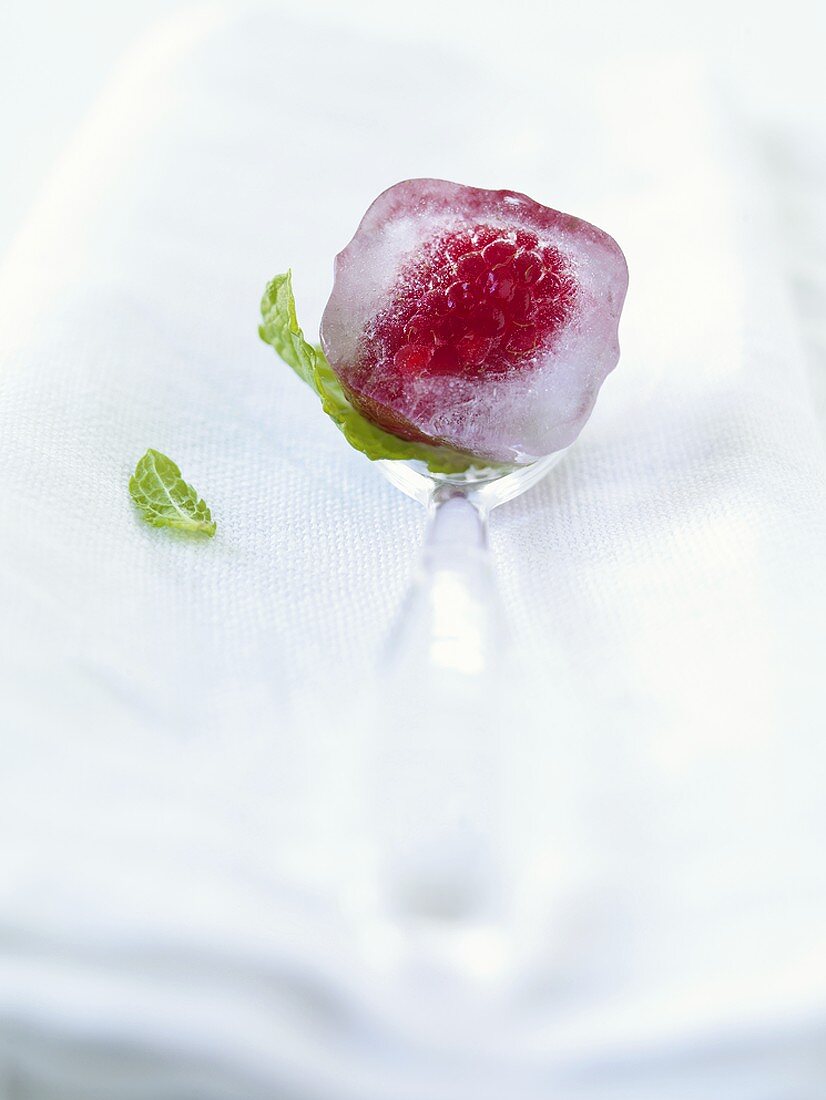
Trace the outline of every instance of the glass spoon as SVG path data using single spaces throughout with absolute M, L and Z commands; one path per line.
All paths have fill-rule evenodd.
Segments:
M 420 462 L 380 461 L 376 464 L 392 484 L 427 508 L 429 516 L 422 554 L 411 585 L 394 624 L 380 663 L 379 701 L 374 748 L 379 887 L 384 906 L 396 921 L 453 925 L 465 941 L 470 928 L 488 928 L 505 922 L 514 886 L 508 851 L 508 773 L 525 693 L 518 664 L 510 658 L 507 627 L 498 598 L 487 538 L 487 523 L 490 510 L 533 487 L 565 455 L 562 450 L 531 464 L 506 470 L 478 466 L 458 475 L 433 474 Z M 484 958 L 493 958 L 488 944 Z

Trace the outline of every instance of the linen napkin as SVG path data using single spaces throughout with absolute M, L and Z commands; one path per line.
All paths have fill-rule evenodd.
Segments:
M 198 8 L 161 27 L 132 57 L 71 146 L 0 269 L 0 681 L 4 755 L 0 791 L 0 1049 L 8 1097 L 377 1098 L 820 1098 L 825 1084 L 826 892 L 822 725 L 824 460 L 771 215 L 748 143 L 721 110 L 702 66 L 689 56 L 553 65 L 540 72 L 489 71 L 448 49 L 307 26 L 279 15 Z M 478 972 L 434 1006 L 423 970 L 389 929 L 366 920 L 354 891 L 361 702 L 417 552 L 424 516 L 343 442 L 312 396 L 256 337 L 257 304 L 267 278 L 292 266 L 301 322 L 313 332 L 330 286 L 331 262 L 374 195 L 399 178 L 427 175 L 519 190 L 606 227 L 622 243 L 632 272 L 620 361 L 581 440 L 546 482 L 493 515 L 492 540 L 505 605 L 531 691 L 526 703 L 547 744 L 534 776 L 578 823 L 568 846 L 544 837 L 557 875 L 552 910 L 519 974 L 494 966 L 495 945 L 464 930 Z M 128 474 L 149 445 L 169 454 L 212 506 L 219 530 L 212 542 L 187 541 L 142 525 L 127 496 Z M 588 779 L 566 795 L 554 765 L 581 751 Z

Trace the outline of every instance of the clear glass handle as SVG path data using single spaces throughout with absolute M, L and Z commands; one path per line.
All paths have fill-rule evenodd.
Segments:
M 473 951 L 468 945 L 484 942 L 485 967 L 497 956 L 503 966 L 515 942 L 512 932 L 522 847 L 514 848 L 515 794 L 524 788 L 514 774 L 526 760 L 522 701 L 525 694 L 511 646 L 487 542 L 488 511 L 532 487 L 562 456 L 561 452 L 530 465 L 509 471 L 480 468 L 455 477 L 432 474 L 416 462 L 378 462 L 387 480 L 428 508 L 429 522 L 416 574 L 391 632 L 379 669 L 379 701 L 369 743 L 368 812 L 374 857 L 372 885 L 383 918 L 416 930 L 410 941 L 445 944 L 451 965 L 465 976 Z
M 445 484 L 434 489 L 429 504 L 429 523 L 418 569 L 390 638 L 381 673 L 380 737 L 376 750 L 378 803 L 382 841 L 381 875 L 386 903 L 400 916 L 435 919 L 491 920 L 500 906 L 501 878 L 496 842 L 501 802 L 503 722 L 498 710 L 506 659 L 505 629 L 487 544 L 486 508 L 473 494 Z
M 487 540 L 487 514 L 484 505 L 471 495 L 449 486 L 436 486 L 429 503 L 429 522 L 417 571 L 389 640 L 384 660 L 383 674 L 407 679 L 428 678 L 428 691 L 439 693 L 427 701 L 432 710 L 440 710 L 445 692 L 452 699 L 463 686 L 464 678 L 483 676 L 502 654 L 504 627 L 495 588 Z

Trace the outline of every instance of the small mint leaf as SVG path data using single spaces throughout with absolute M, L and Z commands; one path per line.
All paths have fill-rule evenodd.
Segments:
M 132 498 L 147 522 L 156 527 L 169 527 L 212 537 L 216 530 L 216 523 L 212 519 L 210 510 L 191 485 L 185 482 L 177 465 L 170 459 L 154 449 L 149 449 L 137 464 L 134 475 L 130 478 L 129 489 Z

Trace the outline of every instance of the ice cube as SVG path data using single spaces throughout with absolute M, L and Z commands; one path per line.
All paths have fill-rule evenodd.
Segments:
M 600 386 L 619 359 L 617 328 L 628 282 L 626 259 L 614 239 L 589 223 L 541 205 L 520 193 L 479 189 L 439 180 L 420 179 L 401 182 L 382 193 L 369 208 L 352 240 L 336 259 L 334 286 L 322 319 L 321 339 L 327 357 L 353 404 L 371 421 L 404 439 L 444 444 L 487 461 L 526 463 L 566 447 L 575 439 L 590 414 Z

